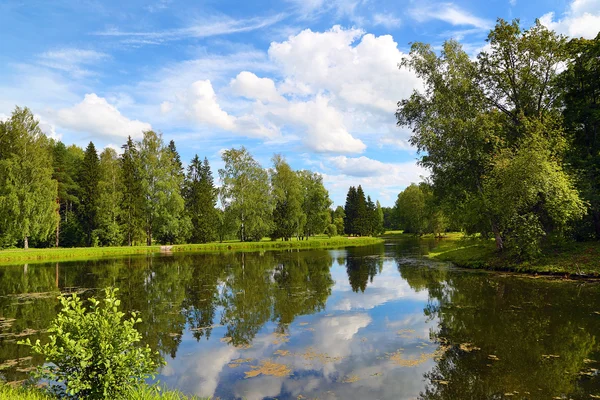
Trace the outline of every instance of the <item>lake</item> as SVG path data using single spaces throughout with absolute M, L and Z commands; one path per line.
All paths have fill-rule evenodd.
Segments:
M 28 371 L 43 362 L 15 343 L 25 337 L 45 339 L 45 330 L 58 311 L 57 291 L 79 293 L 84 297 L 95 295 L 105 286 L 117 286 L 124 310 L 139 310 L 144 321 L 137 326 L 147 343 L 167 360 L 158 377 L 161 383 L 186 393 L 230 399 L 417 399 L 600 399 L 600 284 L 596 282 L 572 281 L 480 271 L 464 271 L 422 256 L 437 245 L 434 239 L 391 241 L 381 245 L 335 250 L 305 250 L 212 254 L 160 254 L 84 261 L 5 266 L 0 267 L 0 376 L 9 381 L 26 380 Z

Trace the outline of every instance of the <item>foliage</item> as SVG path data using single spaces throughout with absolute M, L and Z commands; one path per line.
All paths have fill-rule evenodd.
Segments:
M 214 185 L 213 179 L 208 160 L 205 158 L 203 164 L 197 155 L 192 160 L 189 166 L 184 185 L 184 196 L 187 213 L 189 214 L 191 223 L 191 234 L 190 239 L 192 243 L 206 243 L 212 241 L 217 237 L 219 221 L 219 217 L 216 207 L 218 192 Z
M 326 229 L 325 231 L 326 235 L 330 238 L 334 236 L 337 236 L 337 228 L 335 224 L 329 224 Z
M 98 197 L 97 201 L 98 209 L 97 221 L 98 225 L 95 234 L 98 239 L 100 245 L 107 246 L 119 246 L 123 241 L 123 236 L 121 230 L 121 210 L 120 205 L 122 201 L 123 185 L 122 186 L 119 159 L 115 150 L 107 147 L 100 155 L 99 168 Z
M 126 394 L 127 388 L 142 382 L 158 368 L 151 350 L 148 346 L 140 348 L 137 344 L 141 339 L 141 335 L 134 326 L 142 321 L 134 311 L 130 319 L 122 319 L 126 315 L 119 310 L 120 302 L 116 297 L 116 289 L 106 288 L 104 300 L 88 299 L 89 311 L 85 308 L 83 302 L 76 294 L 58 297 L 63 308 L 48 330 L 50 334 L 48 343 L 42 345 L 38 339 L 34 344 L 28 339 L 20 343 L 31 347 L 33 352 L 44 356 L 49 365 L 39 369 L 38 376 L 59 384 L 54 386 L 54 390 L 67 396 L 94 399 L 114 399 Z
M 78 173 L 79 196 L 78 216 L 85 238 L 85 244 L 88 246 L 93 246 L 97 244 L 97 238 L 94 232 L 98 225 L 98 216 L 99 182 L 100 178 L 99 161 L 98 155 L 94 144 L 90 142 L 85 151 L 83 159 L 80 165 Z
M 223 152 L 222 157 L 225 164 L 224 168 L 219 170 L 220 179 L 222 183 L 221 192 L 221 202 L 228 211 L 234 215 L 239 225 L 239 237 L 241 241 L 253 240 L 258 241 L 272 231 L 272 210 L 273 206 L 270 193 L 268 174 L 244 147 L 237 149 L 231 149 Z
M 11 247 L 18 243 L 23 243 L 24 248 L 28 248 L 30 238 L 44 241 L 55 231 L 58 221 L 57 205 L 58 187 L 56 180 L 52 179 L 53 174 L 51 146 L 48 140 L 39 127 L 39 123 L 29 109 L 17 107 L 8 120 L 0 123 L 0 247 Z
M 130 135 L 127 141 L 122 147 L 123 153 L 120 159 L 121 167 L 121 179 L 123 187 L 123 191 L 121 207 L 122 213 L 122 230 L 126 238 L 126 242 L 130 247 L 140 236 L 142 231 L 143 221 L 144 194 L 142 184 L 142 167 L 139 152 Z
M 303 226 L 303 235 L 306 237 L 313 235 L 322 233 L 325 229 L 329 222 L 329 208 L 333 202 L 329 199 L 329 194 L 323 184 L 323 179 L 321 175 L 307 170 L 296 171 L 300 181 L 301 187 L 302 210 L 305 215 L 300 225 Z
M 282 238 L 287 240 L 294 236 L 299 236 L 300 230 L 306 225 L 307 219 L 302 208 L 302 189 L 300 179 L 281 155 L 275 155 L 273 158 L 273 168 L 271 171 L 271 184 L 274 203 L 273 218 L 274 229 L 271 238 L 274 239 Z

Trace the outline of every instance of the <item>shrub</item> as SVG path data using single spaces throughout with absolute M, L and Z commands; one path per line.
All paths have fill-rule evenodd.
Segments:
M 153 354 L 150 348 L 138 346 L 142 336 L 133 326 L 142 321 L 134 311 L 129 319 L 124 319 L 125 314 L 119 310 L 120 302 L 115 296 L 118 289 L 107 288 L 102 302 L 93 298 L 88 299 L 89 311 L 84 307 L 83 302 L 76 294 L 58 297 L 63 308 L 49 328 L 50 335 L 49 342 L 43 345 L 37 340 L 33 345 L 29 339 L 20 343 L 31 347 L 33 352 L 44 356 L 48 365 L 38 368 L 37 376 L 52 381 L 54 392 L 60 396 L 93 399 L 114 399 L 123 397 L 128 389 L 142 382 L 156 371 L 158 364 L 153 356 L 160 359 L 157 353 Z
M 328 236 L 330 238 L 333 236 L 337 236 L 337 229 L 336 225 L 333 224 L 329 224 L 326 228 L 325 232 Z

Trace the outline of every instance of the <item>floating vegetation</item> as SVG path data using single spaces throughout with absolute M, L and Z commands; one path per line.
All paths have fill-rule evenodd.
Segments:
M 226 343 L 230 343 L 232 340 L 232 338 L 230 337 L 224 337 L 220 339 L 221 342 Z
M 307 322 L 302 322 L 298 324 L 300 325 L 298 326 L 305 326 L 310 324 Z
M 599 374 L 599 370 L 595 368 L 588 368 L 590 369 L 580 371 L 579 374 L 579 375 L 592 377 L 597 375 Z
M 270 360 L 264 360 L 257 366 L 252 366 L 250 371 L 245 372 L 245 378 L 252 378 L 261 375 L 273 376 L 280 377 L 286 377 L 291 375 L 291 370 L 288 365 L 283 364 L 275 363 Z
M 380 376 L 384 375 L 380 372 L 376 372 L 376 373 L 369 375 L 373 377 L 376 376 Z
M 215 325 L 205 326 L 204 327 L 190 328 L 190 331 L 199 331 L 216 328 L 218 327 L 222 327 L 224 325 L 216 324 Z
M 493 355 L 488 355 L 487 359 L 488 358 L 490 360 L 494 361 L 498 361 L 500 360 L 497 356 L 492 354 Z
M 1 364 L 0 365 L 0 370 L 8 369 L 9 368 L 14 367 L 22 363 L 32 360 L 32 359 L 31 355 L 27 357 L 22 357 L 24 358 L 6 360 Z
M 471 343 L 463 343 L 459 345 L 460 350 L 461 350 L 465 352 L 469 352 L 481 350 L 482 349 L 476 346 Z
M 548 354 L 550 355 L 542 355 L 541 357 L 546 360 L 560 358 L 560 356 L 558 355 Z
M 29 336 L 33 335 L 37 333 L 45 332 L 47 330 L 36 330 L 27 328 L 24 331 L 16 333 L 4 333 L 0 334 L 0 339 L 11 339 L 20 338 L 25 336 Z
M 431 353 L 421 353 L 418 357 L 414 358 L 405 358 L 403 354 L 401 349 L 393 353 L 387 353 L 388 359 L 397 365 L 405 367 L 414 367 L 422 364 L 431 359 L 438 361 L 443 355 L 450 347 L 446 345 L 441 345 L 437 350 Z
M 582 361 L 587 364 L 592 363 L 596 363 L 597 361 L 591 359 L 587 359 L 587 358 Z
M 237 349 L 241 350 L 245 350 L 249 349 L 253 347 L 253 345 L 249 343 L 244 343 L 246 344 L 238 344 L 234 346 Z
M 239 358 L 241 359 L 232 360 L 229 364 L 228 362 L 228 367 L 232 368 L 236 368 L 238 367 L 244 363 L 248 363 L 253 361 L 253 359 L 251 358 L 244 358 L 246 359 Z
M 404 338 L 409 338 L 413 336 L 414 336 L 415 330 L 413 329 L 402 329 L 398 331 L 397 330 L 396 334 Z
M 353 383 L 359 381 L 360 379 L 361 378 L 356 375 L 350 375 L 352 376 L 347 376 L 342 379 L 341 382 L 344 383 Z
M 308 361 L 312 361 L 316 360 L 324 364 L 332 362 L 340 361 L 343 357 L 337 356 L 338 357 L 332 356 L 327 355 L 329 354 L 323 353 L 318 353 L 313 350 L 310 346 L 304 353 L 297 353 L 293 354 L 304 358 L 304 359 Z
M 449 383 L 449 381 L 443 380 L 432 380 L 433 382 L 443 385 L 448 385 Z
M 290 353 L 290 351 L 286 350 L 278 350 L 273 354 L 280 356 L 288 356 Z
M 9 318 L 1 318 L 0 316 L 0 330 L 10 328 L 12 325 L 16 320 L 17 319 Z
M 285 333 L 276 333 L 278 332 L 274 333 L 275 339 L 273 342 L 273 344 L 280 344 L 289 342 L 289 334 Z

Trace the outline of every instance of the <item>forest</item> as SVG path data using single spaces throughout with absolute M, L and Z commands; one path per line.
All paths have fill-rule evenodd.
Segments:
M 411 185 L 399 194 L 394 208 L 384 210 L 386 228 L 399 228 L 418 234 L 460 230 L 468 234 L 495 240 L 497 250 L 510 252 L 520 259 L 535 257 L 554 244 L 572 241 L 599 241 L 600 234 L 600 35 L 593 40 L 567 38 L 547 29 L 538 21 L 528 29 L 523 29 L 518 20 L 510 22 L 500 19 L 489 34 L 486 45 L 476 58 L 471 58 L 457 41 L 447 40 L 439 53 L 429 44 L 413 43 L 409 54 L 398 67 L 413 69 L 423 82 L 425 88 L 398 102 L 397 125 L 412 129 L 411 143 L 420 153 L 419 163 L 431 172 L 426 182 Z
M 273 156 L 271 169 L 264 169 L 244 147 L 226 150 L 222 154 L 224 168 L 218 171 L 221 186 L 217 187 L 208 160 L 195 156 L 185 169 L 173 140 L 166 144 L 159 132 L 145 131 L 140 142 L 128 137 L 120 155 L 109 146 L 99 153 L 92 141 L 85 149 L 50 139 L 40 130 L 39 123 L 29 109 L 17 107 L 9 119 L 0 123 L 0 248 L 21 247 L 76 247 L 197 243 L 235 239 L 243 241 L 258 241 L 267 236 L 274 240 L 304 239 L 325 232 L 331 237 L 344 232 L 343 221 L 334 223 L 329 195 L 319 174 L 306 170 L 294 171 L 281 155 Z M 369 198 L 370 215 L 377 211 Z M 369 227 L 368 234 L 375 232 Z M 363 192 L 362 201 L 366 205 Z

